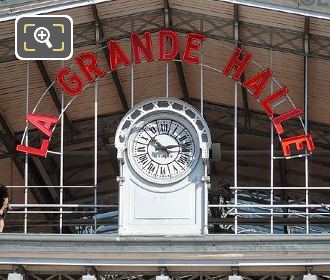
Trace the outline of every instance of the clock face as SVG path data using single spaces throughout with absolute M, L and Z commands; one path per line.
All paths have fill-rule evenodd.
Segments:
M 132 140 L 130 147 L 130 152 L 133 166 L 138 169 L 137 171 L 146 179 L 153 182 L 162 183 L 172 182 L 183 178 L 191 169 L 196 161 L 197 154 L 196 141 L 194 137 L 194 131 L 187 122 L 163 118 L 146 121 L 143 125 L 136 133 Z

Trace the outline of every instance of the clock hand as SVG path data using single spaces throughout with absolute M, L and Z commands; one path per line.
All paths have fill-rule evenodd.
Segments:
M 157 141 L 155 141 L 155 144 L 159 147 L 165 149 L 167 148 L 161 144 Z
M 172 150 L 166 150 L 166 151 L 168 154 L 173 153 L 178 153 L 178 151 Z
M 166 147 L 161 145 L 162 146 L 155 147 L 156 152 L 157 151 L 161 151 L 166 152 L 169 156 L 169 152 Z
M 155 138 L 155 136 L 151 138 L 151 142 L 155 144 L 159 147 L 163 149 L 164 148 L 166 148 L 158 142 Z M 157 147 L 156 148 L 157 150 Z
M 165 146 L 166 149 L 170 149 L 178 147 L 184 147 L 188 145 L 184 144 L 180 144 L 178 145 L 171 145 Z

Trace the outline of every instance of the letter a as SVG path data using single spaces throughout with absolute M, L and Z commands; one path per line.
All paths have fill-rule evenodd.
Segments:
M 126 66 L 127 66 L 131 63 L 130 62 L 125 53 L 121 48 L 119 44 L 115 41 L 114 40 L 110 40 L 109 42 L 108 40 L 108 45 L 110 61 L 110 70 L 113 71 L 117 69 L 118 64 L 123 64 Z
M 269 80 L 272 75 L 272 71 L 270 69 L 266 69 L 264 70 L 242 84 L 243 87 L 251 90 L 252 94 L 255 98 L 258 98 L 263 90 L 267 84 Z
M 32 114 L 28 114 L 26 118 L 27 120 L 28 121 L 41 131 L 50 138 L 51 137 L 53 133 L 51 128 L 53 124 L 57 124 L 59 120 L 58 118 L 52 116 L 42 115 Z
M 59 120 L 58 118 L 52 116 L 42 115 L 33 114 L 29 114 L 26 116 L 26 120 L 32 124 L 37 128 L 44 134 L 50 138 L 51 137 L 53 133 L 52 129 L 52 125 L 57 124 Z M 44 157 L 46 156 L 49 144 L 49 139 L 43 139 L 41 145 L 40 149 L 28 146 L 18 145 L 17 144 L 16 150 L 22 152 L 39 156 L 43 156 Z

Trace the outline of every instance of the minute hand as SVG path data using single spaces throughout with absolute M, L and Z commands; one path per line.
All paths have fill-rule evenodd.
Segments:
M 166 149 L 170 149 L 178 147 L 185 147 L 188 145 L 184 144 L 179 144 L 181 145 L 171 145 L 165 146 Z

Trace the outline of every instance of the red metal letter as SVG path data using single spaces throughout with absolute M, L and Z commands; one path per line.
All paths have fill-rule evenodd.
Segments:
M 141 63 L 140 52 L 141 51 L 147 62 L 153 61 L 154 60 L 151 36 L 150 32 L 145 32 L 144 35 L 145 44 L 144 45 L 141 39 L 137 33 L 132 33 L 131 36 L 131 42 L 134 59 L 135 64 L 137 64 Z
M 79 75 L 77 73 L 73 73 L 68 79 L 69 83 L 73 85 L 74 86 L 70 86 L 65 80 L 64 77 L 70 72 L 70 68 L 69 67 L 65 67 L 60 70 L 57 75 L 57 81 L 63 90 L 70 95 L 74 95 L 73 96 L 77 95 L 82 92 L 83 88 L 83 82 Z
M 158 50 L 159 60 L 161 61 L 174 59 L 177 55 L 179 50 L 179 39 L 177 33 L 173 31 L 169 30 L 160 30 L 158 33 Z M 167 38 L 171 40 L 171 48 L 170 52 L 166 52 L 166 46 Z
M 295 108 L 297 109 L 290 110 L 290 111 L 283 114 L 274 118 L 272 121 L 275 127 L 278 134 L 282 134 L 284 131 L 282 126 L 282 122 L 285 121 L 286 121 L 295 117 L 302 114 L 303 113 L 301 109 L 299 108 Z
M 29 154 L 38 155 L 36 156 L 41 156 L 45 157 L 46 156 L 49 144 L 49 140 L 45 139 L 43 139 L 42 142 L 40 149 L 35 148 L 27 146 L 19 145 L 17 145 L 16 150 L 22 152 Z
M 281 97 L 289 92 L 289 90 L 285 85 L 284 87 L 280 89 L 271 95 L 260 102 L 261 105 L 264 109 L 268 116 L 273 117 L 274 113 L 274 111 L 270 105 Z
M 307 149 L 310 151 L 314 150 L 315 148 L 312 138 L 313 137 L 309 134 L 305 134 L 307 135 L 301 135 L 288 138 L 282 139 L 282 148 L 285 156 L 291 156 L 290 145 L 295 144 L 298 151 L 303 150 L 304 146 L 303 143 L 306 142 L 307 144 Z
M 251 90 L 253 96 L 257 98 L 258 98 L 263 90 L 267 84 L 269 80 L 272 75 L 272 71 L 270 69 L 266 69 L 264 70 L 242 84 L 242 86 L 246 88 Z
M 75 57 L 75 60 L 81 70 L 85 76 L 89 83 L 90 83 L 94 82 L 95 78 L 95 76 L 91 74 L 93 73 L 100 77 L 106 76 L 106 72 L 97 67 L 97 63 L 98 63 L 96 55 L 90 52 L 87 52 Z M 87 62 L 89 59 L 89 63 L 86 64 L 86 60 Z
M 27 114 L 26 120 L 28 121 L 41 131 L 50 138 L 51 137 L 53 133 L 51 129 L 52 125 L 58 123 L 59 119 L 56 117 L 44 115 L 32 114 Z
M 201 34 L 193 33 L 189 33 L 188 35 L 187 33 L 186 41 L 183 54 L 182 60 L 188 62 L 198 64 L 200 61 L 200 57 L 198 56 L 194 56 L 189 53 L 192 51 L 199 51 L 201 45 L 193 42 L 194 40 L 198 40 L 202 42 L 205 41 L 205 35 Z
M 246 52 L 244 56 L 240 58 L 243 51 L 239 48 L 236 48 L 227 64 L 223 71 L 224 76 L 228 76 L 233 69 L 234 67 L 235 69 L 235 73 L 231 77 L 235 80 L 239 80 L 244 71 L 248 64 L 252 59 L 252 54 L 248 52 Z
M 108 41 L 108 45 L 110 60 L 110 70 L 113 71 L 117 69 L 117 65 L 119 64 L 123 64 L 126 66 L 127 66 L 131 63 L 130 62 L 125 53 L 121 48 L 117 42 L 113 40 L 109 40 L 111 41 Z

